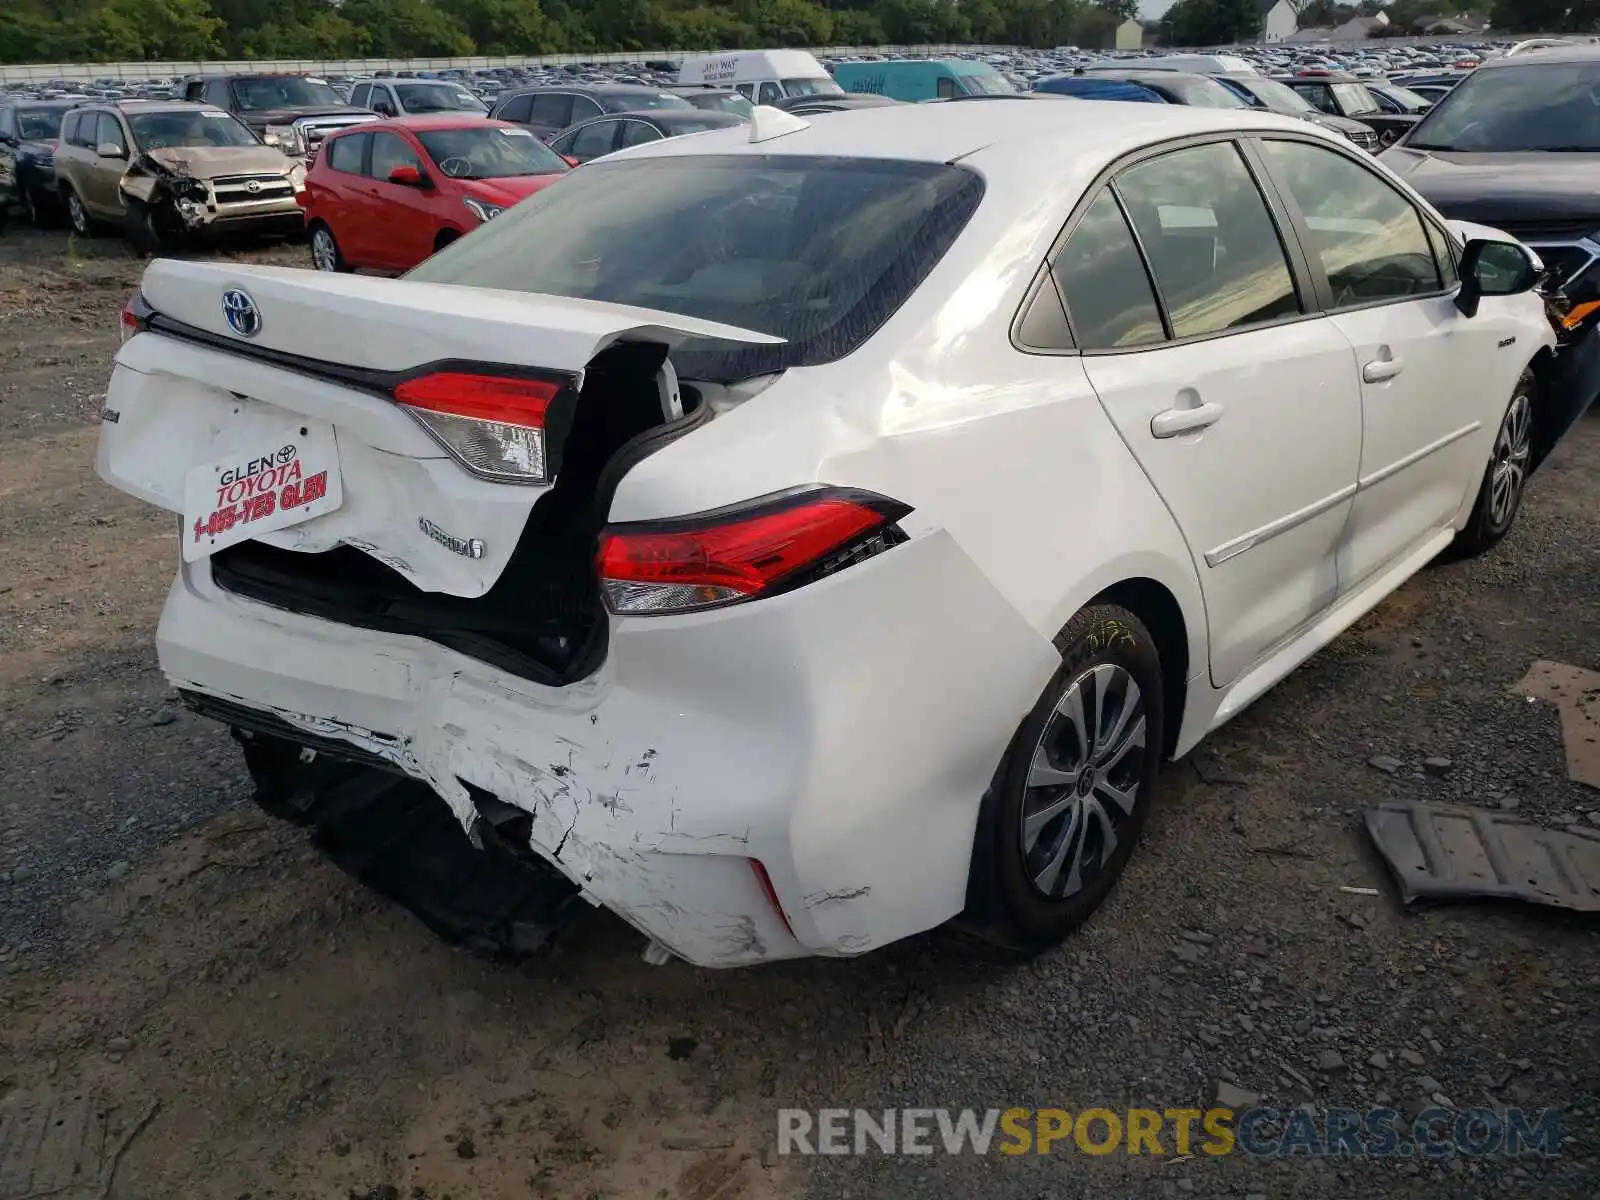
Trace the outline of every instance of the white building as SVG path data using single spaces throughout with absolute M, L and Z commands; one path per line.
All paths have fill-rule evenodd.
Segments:
M 1136 18 L 1130 18 L 1117 26 L 1115 33 L 1115 49 L 1120 50 L 1136 50 L 1142 48 L 1144 31 L 1141 22 Z
M 1260 0 L 1263 20 L 1260 41 L 1267 43 L 1282 42 L 1292 37 L 1298 29 L 1299 8 L 1295 0 Z

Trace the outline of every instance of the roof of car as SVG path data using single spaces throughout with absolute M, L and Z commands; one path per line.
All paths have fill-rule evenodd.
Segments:
M 555 83 L 517 88 L 514 92 L 501 94 L 497 99 L 506 100 L 518 95 L 552 92 L 570 92 L 618 96 L 637 95 L 660 95 L 668 88 L 646 85 L 614 83 Z
M 1304 135 L 1315 128 L 1301 119 L 1252 108 L 1212 108 L 1113 101 L 1040 104 L 1001 99 L 993 103 L 945 105 L 911 104 L 841 110 L 798 131 L 752 143 L 744 128 L 715 130 L 693 139 L 669 139 L 629 148 L 607 157 L 744 153 L 864 157 L 948 163 L 990 148 L 1026 163 L 1067 162 L 1092 159 L 1107 161 L 1151 143 L 1202 133 L 1261 130 L 1290 130 Z
M 1559 48 L 1553 47 L 1535 49 L 1516 55 L 1485 60 L 1474 71 L 1490 69 L 1499 70 L 1518 67 L 1543 65 L 1600 62 L 1600 46 L 1589 44 L 1575 44 Z
M 44 109 L 68 109 L 84 106 L 87 102 L 84 97 L 44 99 L 18 99 L 6 98 L 0 99 L 0 107 L 13 108 L 26 108 L 31 110 Z
M 521 130 L 521 126 L 501 120 L 487 118 L 478 112 L 465 112 L 397 117 L 378 122 L 371 122 L 349 127 L 369 132 L 375 129 L 398 127 L 417 132 L 446 129 L 492 127 Z
M 113 108 L 131 115 L 140 113 L 165 112 L 224 111 L 216 106 L 192 101 L 166 100 L 119 100 L 114 99 L 93 102 L 79 107 L 90 107 Z
M 747 118 L 731 113 L 699 109 L 684 110 L 680 109 L 652 109 L 610 114 L 605 119 L 616 119 L 631 118 L 645 120 L 662 127 L 672 127 L 680 125 L 692 125 L 698 128 L 741 125 L 748 124 Z

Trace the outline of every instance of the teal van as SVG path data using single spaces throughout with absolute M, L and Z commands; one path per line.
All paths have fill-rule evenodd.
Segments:
M 964 59 L 915 59 L 839 63 L 833 69 L 834 80 L 847 92 L 880 94 L 898 101 L 913 102 L 982 94 L 1013 94 L 1016 90 L 1009 80 L 988 63 Z

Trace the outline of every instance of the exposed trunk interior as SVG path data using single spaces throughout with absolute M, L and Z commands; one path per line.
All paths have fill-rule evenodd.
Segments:
M 593 567 L 597 539 L 618 481 L 629 465 L 705 418 L 706 412 L 693 388 L 683 387 L 684 418 L 667 424 L 657 379 L 667 355 L 665 345 L 620 342 L 599 353 L 588 365 L 556 481 L 535 503 L 516 549 L 495 584 L 483 596 L 471 599 L 420 590 L 398 572 L 349 545 L 320 553 L 302 553 L 247 540 L 212 556 L 213 580 L 224 590 L 275 606 L 360 627 L 423 637 L 541 683 L 560 686 L 588 676 L 604 661 L 608 625 Z

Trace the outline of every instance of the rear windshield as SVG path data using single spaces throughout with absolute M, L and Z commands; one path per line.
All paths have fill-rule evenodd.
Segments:
M 725 380 L 836 360 L 854 351 L 908 298 L 959 234 L 980 201 L 984 185 L 974 172 L 944 164 L 870 159 L 744 155 L 688 155 L 600 161 L 586 165 L 430 259 L 407 276 L 415 280 L 608 301 L 727 323 L 782 337 L 785 346 L 741 347 L 710 341 L 687 342 L 674 353 L 674 362 L 685 377 Z
M 462 111 L 483 113 L 487 111 L 486 106 L 463 87 L 459 85 L 443 83 L 398 83 L 393 86 L 407 112 L 413 114 L 440 113 Z
M 968 94 L 981 95 L 1004 95 L 1015 94 L 1017 90 L 1006 77 L 996 72 L 978 72 L 958 72 L 961 83 Z
M 32 110 L 24 109 L 17 112 L 18 136 L 24 140 L 48 140 L 58 138 L 66 109 L 40 109 Z

